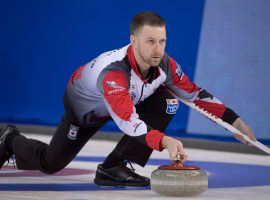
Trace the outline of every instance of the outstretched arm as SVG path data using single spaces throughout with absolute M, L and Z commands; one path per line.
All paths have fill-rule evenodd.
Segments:
M 169 75 L 166 84 L 171 92 L 179 99 L 183 99 L 194 104 L 199 107 L 213 115 L 221 119 L 227 123 L 232 125 L 236 128 L 240 130 L 243 134 L 248 135 L 250 139 L 254 141 L 256 140 L 251 130 L 241 119 L 233 110 L 226 106 L 219 100 L 205 90 L 199 87 L 195 84 L 190 81 L 188 77 L 184 74 L 181 68 L 173 59 L 169 57 Z M 248 143 L 238 133 L 234 137 L 244 143 Z

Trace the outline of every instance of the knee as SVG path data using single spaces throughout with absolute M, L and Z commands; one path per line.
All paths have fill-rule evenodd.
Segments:
M 56 173 L 63 169 L 65 166 L 58 166 L 48 165 L 42 168 L 44 169 L 41 170 L 43 173 L 51 175 Z

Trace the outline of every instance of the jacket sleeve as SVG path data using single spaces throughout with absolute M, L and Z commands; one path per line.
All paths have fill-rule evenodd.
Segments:
M 231 124 L 239 117 L 234 111 L 227 107 L 219 100 L 211 94 L 206 91 L 206 90 L 199 87 L 194 83 L 190 81 L 188 77 L 184 73 L 178 63 L 170 57 L 168 57 L 168 72 L 167 76 L 166 85 L 169 89 L 177 98 L 181 98 L 194 103 L 198 106 L 209 112 L 219 118 L 230 124 Z
M 115 122 L 121 131 L 130 136 L 134 137 L 142 143 L 148 146 L 153 149 L 161 151 L 163 150 L 161 143 L 164 133 L 159 132 L 158 130 L 154 130 L 143 121 L 139 119 L 136 109 L 131 99 L 128 91 L 129 87 L 128 83 L 128 79 L 125 74 L 121 71 L 117 70 L 104 70 L 100 75 L 97 82 L 97 86 L 102 93 L 104 102 L 112 118 Z

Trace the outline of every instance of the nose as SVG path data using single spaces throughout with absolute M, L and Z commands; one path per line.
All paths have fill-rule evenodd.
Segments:
M 161 44 L 158 42 L 156 42 L 154 47 L 154 51 L 160 53 L 161 53 L 163 48 Z

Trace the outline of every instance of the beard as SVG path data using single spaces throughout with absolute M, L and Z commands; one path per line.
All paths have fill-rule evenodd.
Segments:
M 138 53 L 142 60 L 149 65 L 154 67 L 159 66 L 160 63 L 162 58 L 162 55 L 158 54 L 154 54 L 149 57 L 144 56 L 139 50 Z

